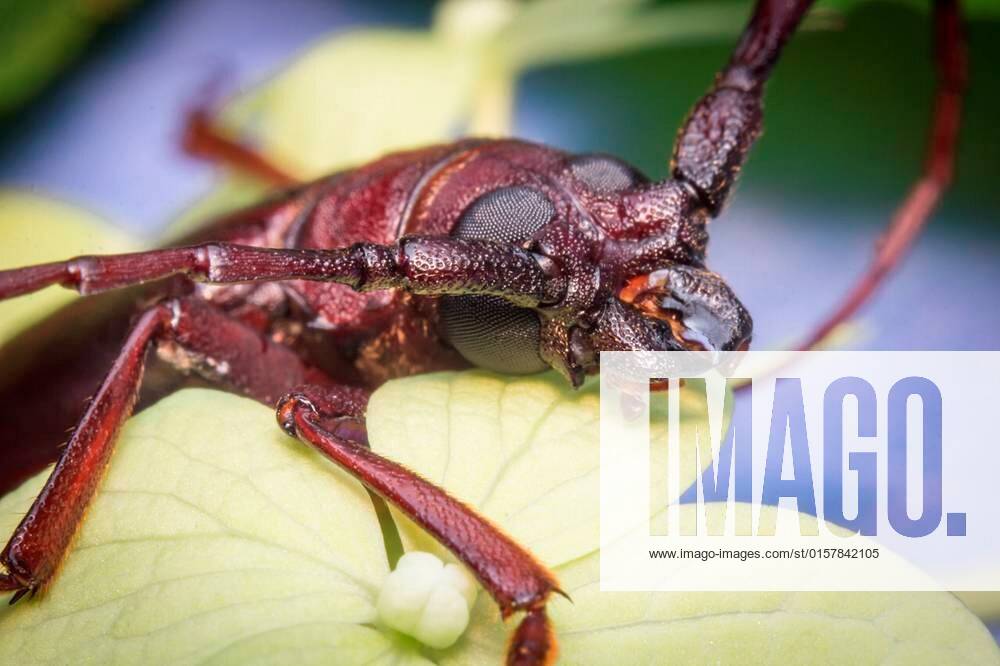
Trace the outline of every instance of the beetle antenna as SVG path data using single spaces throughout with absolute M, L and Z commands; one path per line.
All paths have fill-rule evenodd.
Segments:
M 866 271 L 859 277 L 835 310 L 810 333 L 797 348 L 803 351 L 817 348 L 839 326 L 858 312 L 869 300 L 891 271 L 904 259 L 936 208 L 952 180 L 961 119 L 962 98 L 967 82 L 967 57 L 966 44 L 957 0 L 938 0 L 935 4 L 935 43 L 938 77 L 934 110 L 923 173 L 895 212 L 886 230 L 878 242 L 875 255 Z

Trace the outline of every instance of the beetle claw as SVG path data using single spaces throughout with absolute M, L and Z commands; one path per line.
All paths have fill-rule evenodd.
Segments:
M 285 433 L 292 437 L 298 437 L 298 431 L 295 422 L 295 411 L 300 407 L 304 407 L 309 409 L 315 414 L 318 412 L 312 402 L 303 394 L 298 392 L 293 392 L 283 396 L 278 400 L 277 405 L 276 417 L 279 425 Z
M 22 582 L 12 574 L 6 573 L 0 575 L 0 592 L 6 592 L 11 591 L 15 592 L 7 604 L 13 605 L 27 594 L 31 593 L 33 597 L 35 590 L 34 586 Z

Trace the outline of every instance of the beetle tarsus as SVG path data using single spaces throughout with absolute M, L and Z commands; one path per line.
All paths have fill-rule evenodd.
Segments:
M 34 592 L 32 588 L 19 588 L 16 592 L 11 598 L 7 605 L 14 606 L 18 601 L 31 592 L 32 596 L 34 596 Z
M 295 438 L 299 437 L 295 418 L 297 409 L 303 408 L 311 411 L 314 415 L 317 414 L 316 409 L 309 399 L 299 392 L 293 392 L 285 395 L 280 398 L 277 403 L 276 414 L 276 420 L 283 431 L 289 436 Z
M 558 644 L 544 608 L 540 607 L 528 611 L 511 638 L 507 651 L 506 662 L 509 666 L 541 666 L 555 663 L 558 653 Z

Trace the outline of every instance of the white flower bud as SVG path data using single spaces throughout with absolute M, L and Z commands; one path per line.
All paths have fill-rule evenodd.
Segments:
M 411 636 L 430 647 L 442 649 L 453 645 L 468 626 L 469 612 L 477 594 L 475 582 L 463 568 L 455 564 L 445 564 L 433 554 L 414 551 L 403 554 L 396 567 L 385 580 L 377 602 L 378 615 L 383 623 L 396 630 Z

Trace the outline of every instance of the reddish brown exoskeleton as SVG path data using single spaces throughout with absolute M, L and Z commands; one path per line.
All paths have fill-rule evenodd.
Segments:
M 120 316 L 104 316 L 107 339 L 120 339 L 106 376 L 78 423 L 49 480 L 1 555 L 0 590 L 14 591 L 12 602 L 46 584 L 54 575 L 107 464 L 118 428 L 133 411 L 151 347 L 168 365 L 276 407 L 279 426 L 335 461 L 426 529 L 469 567 L 499 605 L 504 616 L 525 612 L 508 649 L 511 664 L 551 661 L 557 650 L 545 614 L 546 599 L 559 588 L 553 576 L 519 545 L 447 493 L 367 449 L 363 417 L 370 390 L 391 377 L 472 364 L 504 372 L 527 373 L 553 368 L 575 386 L 597 369 L 601 350 L 743 349 L 751 337 L 751 318 L 722 279 L 703 266 L 708 222 L 720 211 L 761 125 L 763 87 L 783 45 L 811 4 L 808 0 L 760 0 L 730 61 L 684 123 L 674 149 L 671 179 L 653 183 L 618 159 L 599 155 L 576 156 L 516 140 L 472 140 L 388 156 L 368 165 L 289 189 L 264 204 L 220 220 L 186 246 L 125 255 L 90 257 L 0 272 L 0 298 L 11 298 L 57 283 L 89 294 L 154 282 L 142 295 L 148 304 L 123 336 Z M 940 81 L 929 157 L 924 174 L 892 222 L 872 269 L 805 346 L 810 346 L 859 307 L 912 241 L 950 181 L 965 66 L 957 0 L 940 0 L 935 4 Z M 57 348 L 2 391 L 3 437 L 11 451 L 1 481 L 7 487 L 48 461 L 66 419 L 77 414 L 81 390 L 105 362 L 105 347 L 67 346 Z M 253 153 L 214 134 L 203 115 L 196 115 L 189 134 L 190 148 L 286 185 L 289 179 Z M 58 330 L 81 309 L 79 303 L 8 346 L 3 361 L 15 364 L 15 353 L 58 339 Z M 116 311 L 117 303 L 88 299 L 89 308 Z

